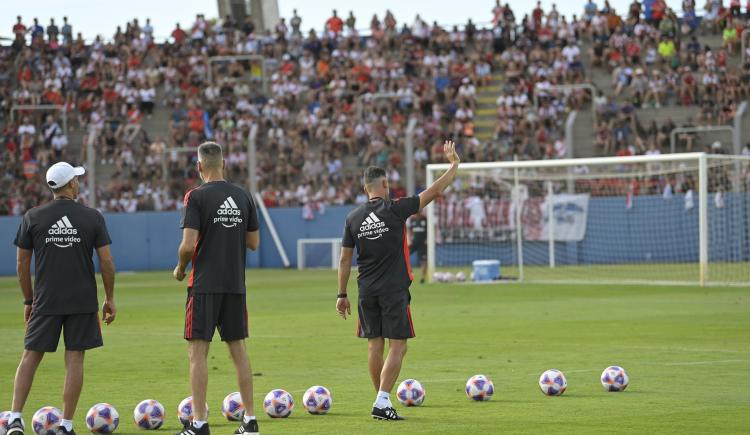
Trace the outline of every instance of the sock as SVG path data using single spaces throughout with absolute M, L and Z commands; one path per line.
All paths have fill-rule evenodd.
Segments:
M 243 422 L 246 424 L 253 420 L 256 420 L 256 416 L 252 415 L 252 416 L 245 415 L 243 419 Z
M 199 429 L 203 427 L 203 426 L 208 423 L 205 421 L 193 420 L 192 425 L 197 429 Z
M 383 391 L 379 391 L 375 402 L 374 406 L 380 409 L 384 409 L 387 408 L 392 407 L 392 404 L 390 400 L 390 394 L 387 392 Z
M 9 422 L 12 422 L 18 419 L 22 420 L 22 413 L 20 412 L 13 412 L 11 411 L 10 413 Z
M 61 422 L 61 426 L 65 428 L 68 432 L 72 431 L 73 426 L 73 422 L 72 420 L 68 420 L 62 419 Z

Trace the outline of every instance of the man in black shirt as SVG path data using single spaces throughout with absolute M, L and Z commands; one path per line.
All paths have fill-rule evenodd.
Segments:
M 240 435 L 258 434 L 258 425 L 254 413 L 252 375 L 244 341 L 248 336 L 245 277 L 246 249 L 257 250 L 259 243 L 259 226 L 256 208 L 253 199 L 247 191 L 224 180 L 223 175 L 225 163 L 220 145 L 207 141 L 198 148 L 198 170 L 204 183 L 186 194 L 180 226 L 183 230 L 183 239 L 178 252 L 178 262 L 173 275 L 179 282 L 185 278 L 187 263 L 193 263 L 188 283 L 184 337 L 189 343 L 190 378 L 192 389 L 194 420 L 179 435 L 206 435 L 210 433 L 207 421 L 206 395 L 208 378 L 207 357 L 210 342 L 217 327 L 222 341 L 226 341 L 237 372 L 239 387 L 245 408 L 244 421 L 234 433 Z
M 427 246 L 426 242 L 427 230 L 427 219 L 422 210 L 410 218 L 407 224 L 408 241 L 410 241 L 409 248 L 409 252 L 416 252 L 419 258 L 422 274 L 420 281 L 420 283 L 424 283 L 427 271 Z
M 437 197 L 448 187 L 455 177 L 460 161 L 452 141 L 445 141 L 444 153 L 451 165 L 449 170 L 419 195 L 395 200 L 389 199 L 389 187 L 385 172 L 382 168 L 372 167 L 367 168 L 364 175 L 364 188 L 369 198 L 368 202 L 353 210 L 347 217 L 344 231 L 338 279 L 339 285 L 336 306 L 337 313 L 345 319 L 351 310 L 347 294 L 347 286 L 351 270 L 354 247 L 358 251 L 358 321 L 357 336 L 368 339 L 368 361 L 370 374 L 374 387 L 378 393 L 372 411 L 372 418 L 383 420 L 401 420 L 390 402 L 390 393 L 398 376 L 407 347 L 407 339 L 415 337 L 409 304 L 411 299 L 409 287 L 413 279 L 410 268 L 405 223 L 410 216 L 418 212 Z M 387 360 L 383 359 L 385 337 L 389 339 L 389 349 Z
M 115 269 L 109 246 L 111 242 L 103 216 L 98 211 L 76 202 L 79 191 L 78 177 L 84 174 L 84 169 L 61 162 L 50 167 L 46 175 L 48 186 L 52 189 L 54 200 L 44 205 L 29 210 L 24 216 L 14 243 L 17 247 L 17 274 L 25 301 L 24 319 L 26 324 L 25 349 L 15 377 L 11 417 L 7 434 L 24 435 L 24 425 L 21 414 L 32 385 L 34 375 L 45 353 L 56 351 L 61 332 L 64 334 L 66 375 L 63 396 L 64 401 L 63 418 L 57 435 L 73 434 L 72 421 L 83 384 L 83 364 L 85 351 L 103 345 L 99 319 L 97 315 L 98 305 L 93 252 L 97 252 L 106 295 L 102 310 L 104 323 L 109 324 L 115 319 L 116 310 L 113 298 Z M 32 253 L 35 259 L 35 279 L 33 293 L 30 269 Z

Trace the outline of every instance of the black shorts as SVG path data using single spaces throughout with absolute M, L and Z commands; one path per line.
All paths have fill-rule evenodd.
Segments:
M 380 337 L 392 339 L 405 339 L 414 338 L 415 334 L 410 309 L 411 294 L 407 291 L 377 296 L 368 296 L 360 297 L 358 303 L 358 311 L 359 317 L 357 327 L 357 336 L 363 338 L 375 338 Z
M 100 322 L 97 313 L 93 313 L 62 315 L 48 315 L 33 313 L 27 324 L 24 345 L 26 350 L 42 352 L 56 352 L 62 331 L 64 338 L 66 351 L 83 351 L 103 346 Z
M 427 248 L 426 244 L 418 244 L 416 245 L 412 245 L 411 249 L 410 247 L 411 251 L 412 252 L 416 253 L 418 257 L 420 262 L 422 262 L 426 261 L 427 257 Z
M 186 306 L 184 337 L 187 340 L 198 339 L 208 341 L 212 340 L 215 329 L 218 329 L 222 341 L 234 341 L 248 338 L 248 321 L 245 294 L 239 294 L 219 293 L 209 294 L 193 293 L 189 288 Z

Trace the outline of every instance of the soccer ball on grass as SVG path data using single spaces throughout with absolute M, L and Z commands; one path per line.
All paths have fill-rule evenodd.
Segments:
M 406 379 L 398 385 L 397 394 L 397 399 L 402 405 L 409 406 L 421 406 L 425 399 L 425 390 L 419 381 L 412 379 Z
M 86 425 L 91 432 L 99 434 L 109 434 L 115 431 L 119 424 L 119 414 L 115 408 L 111 405 L 106 403 L 99 403 L 90 408 L 86 417 Z
M 541 374 L 539 381 L 539 386 L 543 394 L 550 396 L 558 396 L 564 393 L 567 387 L 567 382 L 565 376 L 561 371 L 554 369 L 550 369 Z
M 481 374 L 477 374 L 468 379 L 465 390 L 468 397 L 475 401 L 486 401 L 490 399 L 494 393 L 494 383 L 486 376 Z
M 264 411 L 272 418 L 286 418 L 291 414 L 294 407 L 294 401 L 292 395 L 283 389 L 274 389 L 268 393 L 265 397 L 263 404 Z
M 165 417 L 165 409 L 162 404 L 155 400 L 147 399 L 139 403 L 134 410 L 133 416 L 135 424 L 141 429 L 152 430 L 158 429 L 163 425 Z
M 602 386 L 609 392 L 617 392 L 624 391 L 627 387 L 629 383 L 629 378 L 626 372 L 622 367 L 616 366 L 608 366 L 603 372 L 600 378 Z
M 315 415 L 326 414 L 330 409 L 333 402 L 331 394 L 329 390 L 322 386 L 312 386 L 303 394 L 303 405 L 308 412 Z

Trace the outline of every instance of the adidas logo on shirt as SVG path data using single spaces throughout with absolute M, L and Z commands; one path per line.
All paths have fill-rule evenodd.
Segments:
M 80 243 L 82 239 L 75 237 L 78 233 L 76 227 L 75 229 L 67 216 L 63 216 L 47 230 L 50 237 L 45 238 L 45 243 L 47 244 L 51 243 L 58 247 L 64 248 L 72 246 L 72 243 Z
M 219 207 L 217 211 L 218 217 L 214 218 L 214 223 L 221 223 L 224 227 L 229 228 L 235 227 L 239 224 L 243 222 L 241 215 L 241 211 L 232 197 L 228 196 L 225 200 Z
M 383 233 L 388 232 L 389 228 L 385 226 L 385 223 L 380 220 L 372 211 L 369 214 L 362 223 L 359 229 L 358 239 L 364 237 L 370 240 L 374 240 L 379 238 L 383 236 Z

